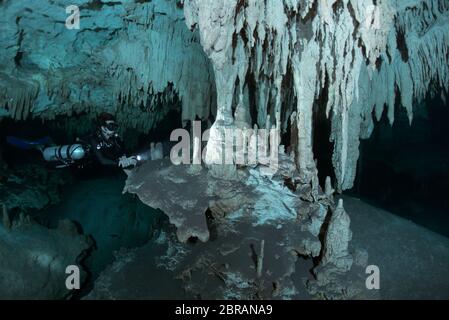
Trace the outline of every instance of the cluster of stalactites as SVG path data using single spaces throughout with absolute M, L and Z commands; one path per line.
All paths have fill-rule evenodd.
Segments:
M 11 78 L 4 74 L 0 76 L 0 117 L 9 117 L 18 121 L 27 119 L 31 112 L 33 107 L 33 103 L 37 96 L 39 89 L 39 84 L 33 81 L 26 82 Z
M 424 97 L 432 80 L 447 89 L 448 82 L 449 4 L 444 0 L 415 0 L 401 1 L 379 0 L 374 3 L 362 0 L 262 0 L 184 0 L 184 10 L 188 26 L 199 28 L 202 46 L 214 65 L 217 90 L 217 122 L 213 125 L 216 129 L 241 123 L 265 125 L 266 118 L 269 114 L 284 132 L 289 126 L 297 135 L 297 139 L 293 139 L 297 163 L 302 179 L 306 182 L 311 180 L 316 171 L 313 150 L 313 114 L 317 104 L 317 99 L 326 87 L 327 97 L 326 113 L 333 127 L 330 139 L 334 145 L 333 159 L 337 188 L 341 190 L 351 188 L 354 180 L 358 156 L 359 139 L 370 137 L 374 124 L 373 113 L 379 120 L 386 105 L 390 121 L 394 122 L 394 107 L 397 91 L 401 94 L 400 99 L 412 120 L 413 102 Z M 212 150 L 220 143 L 212 138 L 207 146 Z
M 60 19 L 59 14 L 64 14 L 64 9 L 48 0 L 40 4 L 30 3 L 28 11 L 22 15 L 23 5 L 11 1 L 0 5 L 5 12 L 2 21 L 9 25 L 0 38 L 5 43 L 16 43 L 20 41 L 20 46 L 8 46 L 0 50 L 0 88 L 0 118 L 9 117 L 20 120 L 30 116 L 47 120 L 84 113 L 95 115 L 104 111 L 117 114 L 117 118 L 124 120 L 123 126 L 129 126 L 146 132 L 154 128 L 173 106 L 182 110 L 182 120 L 207 119 L 215 114 L 215 89 L 213 72 L 198 40 L 198 34 L 190 31 L 183 20 L 183 12 L 176 0 L 132 1 L 118 2 L 98 10 L 86 5 L 90 0 L 84 0 L 79 3 L 82 13 L 80 30 L 67 30 L 62 25 L 46 22 Z M 27 59 L 13 65 L 14 51 Z M 21 15 L 21 24 L 9 24 L 10 20 Z

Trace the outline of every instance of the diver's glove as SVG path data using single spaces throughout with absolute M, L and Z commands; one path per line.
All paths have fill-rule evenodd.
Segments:
M 128 157 L 124 156 L 119 159 L 119 167 L 125 168 L 134 167 L 137 165 L 138 161 L 136 156 Z

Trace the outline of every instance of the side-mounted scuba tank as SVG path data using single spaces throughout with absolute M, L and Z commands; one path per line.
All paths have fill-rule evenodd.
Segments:
M 89 148 L 87 145 L 78 143 L 78 144 L 67 145 L 61 146 L 55 146 L 47 147 L 42 150 L 43 158 L 44 156 L 45 161 L 50 162 L 60 162 L 64 164 L 64 166 L 69 166 L 87 157 L 89 153 Z
M 23 150 L 30 150 L 35 149 L 41 151 L 42 154 L 45 161 L 50 162 L 58 162 L 62 164 L 58 168 L 68 167 L 88 157 L 90 150 L 90 148 L 88 144 L 78 140 L 75 144 L 60 146 L 50 146 L 51 139 L 47 137 L 35 141 L 19 138 L 12 136 L 8 136 L 7 141 L 9 144 Z

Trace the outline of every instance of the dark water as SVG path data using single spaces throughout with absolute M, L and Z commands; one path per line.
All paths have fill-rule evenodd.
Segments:
M 63 188 L 62 192 L 61 203 L 39 212 L 35 218 L 41 223 L 50 227 L 56 227 L 60 219 L 68 219 L 76 223 L 82 233 L 91 237 L 95 244 L 94 248 L 83 264 L 89 274 L 88 281 L 82 291 L 82 295 L 87 294 L 92 288 L 94 282 L 102 271 L 114 261 L 114 252 L 123 248 L 135 248 L 145 245 L 151 239 L 153 234 L 160 224 L 161 219 L 165 218 L 161 211 L 144 206 L 135 196 L 121 193 L 126 179 L 124 174 L 113 172 L 108 175 L 103 174 L 95 177 L 87 178 L 76 177 L 73 183 Z
M 355 188 L 347 194 L 359 197 L 371 204 L 391 212 L 449 238 L 449 134 L 446 123 L 449 116 L 449 105 L 438 98 L 428 99 L 425 104 L 416 107 L 414 111 L 414 119 L 411 127 L 404 109 L 398 108 L 395 117 L 395 124 L 391 126 L 385 116 L 376 126 L 371 138 L 361 143 L 361 154 Z

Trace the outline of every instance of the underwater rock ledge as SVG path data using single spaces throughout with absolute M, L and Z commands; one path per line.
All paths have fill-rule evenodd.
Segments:
M 316 200 L 308 201 L 303 199 L 311 199 L 312 188 L 303 186 L 293 190 L 287 187 L 286 182 L 291 175 L 294 165 L 292 161 L 284 161 L 280 171 L 272 179 L 260 174 L 260 168 L 237 170 L 240 180 L 221 179 L 211 175 L 207 169 L 192 170 L 189 166 L 175 166 L 168 159 L 146 163 L 128 172 L 128 177 L 124 191 L 136 194 L 145 204 L 163 211 L 176 228 L 176 237 L 166 237 L 155 241 L 166 247 L 169 263 L 159 263 L 160 268 L 172 272 L 174 278 L 182 280 L 185 292 L 193 296 L 200 296 L 205 299 L 293 299 L 300 291 L 309 290 L 316 296 L 326 296 L 330 298 L 349 298 L 360 294 L 362 282 L 350 285 L 342 294 L 333 289 L 337 286 L 346 287 L 339 279 L 352 268 L 352 256 L 347 250 L 350 239 L 349 218 L 345 213 L 342 202 L 334 207 L 332 191 L 327 195 L 319 189 L 315 190 Z M 308 259 L 318 259 L 314 270 L 316 278 L 302 274 L 308 285 L 297 289 L 291 278 L 300 257 Z M 118 259 L 116 263 L 133 264 L 139 258 L 131 258 L 127 263 Z M 350 263 L 342 266 L 343 254 Z M 327 241 L 320 241 L 323 234 Z

